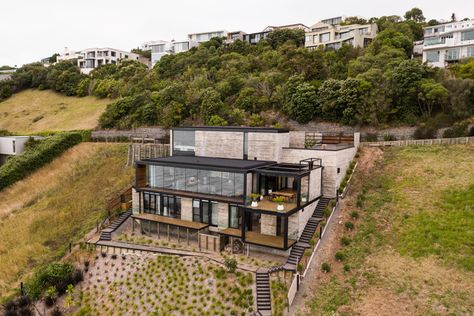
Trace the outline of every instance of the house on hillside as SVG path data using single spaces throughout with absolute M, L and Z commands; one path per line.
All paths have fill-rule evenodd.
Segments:
M 5 162 L 7 158 L 11 156 L 15 156 L 21 154 L 24 150 L 26 142 L 32 137 L 35 139 L 41 139 L 41 137 L 35 136 L 5 136 L 0 138 L 0 166 Z
M 142 44 L 141 47 L 144 50 L 151 50 L 151 67 L 153 67 L 162 57 L 166 55 L 179 53 L 188 51 L 193 47 L 197 46 L 197 43 L 192 41 L 175 41 L 173 40 L 169 41 L 161 40 L 156 41 L 149 41 Z
M 305 47 L 310 49 L 317 48 L 321 46 L 325 48 L 339 49 L 344 44 L 350 45 L 356 47 L 367 47 L 370 42 L 374 39 L 378 31 L 377 24 L 374 23 L 361 25 L 362 24 L 341 25 L 343 17 L 328 19 L 318 22 L 310 27 L 310 28 L 305 34 Z
M 286 129 L 272 128 L 224 127 L 183 127 L 172 129 L 170 134 L 172 155 L 168 157 L 142 160 L 135 163 L 135 181 L 133 185 L 133 207 L 132 220 L 134 227 L 156 233 L 162 224 L 173 227 L 186 231 L 203 232 L 216 237 L 218 250 L 237 241 L 250 250 L 254 250 L 285 254 L 300 238 L 318 203 L 323 198 L 336 198 L 337 190 L 356 151 L 359 141 L 359 135 L 345 139 L 345 143 L 319 135 L 310 150 L 305 148 L 305 132 L 291 132 Z
M 474 19 L 466 20 L 425 27 L 424 30 L 424 36 L 422 52 L 422 60 L 432 66 L 443 68 L 447 66 L 448 64 L 458 62 L 463 59 L 474 57 Z

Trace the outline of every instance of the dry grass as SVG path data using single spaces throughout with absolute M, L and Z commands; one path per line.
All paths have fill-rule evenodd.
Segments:
M 31 273 L 32 269 L 63 255 L 69 241 L 78 241 L 91 229 L 95 226 L 97 220 L 103 217 L 105 204 L 111 194 L 122 189 L 131 183 L 132 177 L 131 169 L 125 167 L 126 161 L 126 146 L 110 144 L 83 144 L 70 150 L 58 159 L 62 164 L 55 161 L 49 166 L 43 168 L 28 178 L 13 186 L 10 190 L 0 193 L 0 200 L 4 197 L 15 210 L 2 220 L 0 224 L 0 289 L 0 297 L 7 295 L 26 276 Z M 12 195 L 23 190 L 29 193 L 20 195 L 21 202 L 15 203 Z M 51 170 L 52 165 L 62 170 Z M 44 176 L 42 180 L 39 175 Z
M 472 315 L 474 311 L 474 275 L 472 265 L 474 258 L 474 219 L 472 215 L 474 184 L 474 146 L 459 145 L 386 149 L 383 159 L 373 170 L 359 170 L 355 177 L 358 199 L 363 203 L 350 203 L 350 208 L 343 208 L 345 217 L 351 210 L 357 209 L 362 217 L 356 223 L 356 230 L 351 233 L 343 233 L 352 239 L 351 245 L 339 249 L 347 255 L 343 264 L 350 266 L 350 272 L 343 272 L 342 265 L 333 264 L 334 269 L 327 278 L 317 285 L 316 293 L 309 303 L 309 315 Z M 364 191 L 358 186 L 359 182 L 364 184 Z
M 0 103 L 0 129 L 5 129 L 15 133 L 28 134 L 44 131 L 63 131 L 85 129 L 91 129 L 97 126 L 100 115 L 104 112 L 106 105 L 110 103 L 110 99 L 100 99 L 93 97 L 67 97 L 49 90 L 40 91 L 29 89 L 13 95 L 12 97 Z

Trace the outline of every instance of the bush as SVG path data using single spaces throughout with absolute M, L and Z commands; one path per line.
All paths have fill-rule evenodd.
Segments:
M 45 299 L 45 304 L 50 307 L 51 306 L 55 303 L 58 296 L 58 294 L 57 290 L 55 286 L 50 286 L 46 291 L 44 299 Z
M 339 261 L 339 262 L 344 260 L 345 259 L 345 255 L 341 252 L 336 252 L 335 257 L 336 260 Z
M 350 238 L 349 238 L 345 236 L 344 235 L 341 239 L 341 243 L 343 246 L 347 246 L 349 245 L 351 241 Z
M 365 141 L 370 142 L 374 142 L 378 141 L 378 137 L 376 133 L 367 133 L 365 136 Z
M 64 294 L 69 284 L 76 284 L 77 276 L 75 278 L 75 268 L 71 264 L 67 263 L 52 263 L 42 269 L 38 270 L 33 276 L 26 284 L 26 290 L 29 296 L 34 299 L 39 299 L 42 293 L 53 287 L 57 290 L 57 294 L 60 295 Z
M 0 191 L 12 184 L 22 179 L 34 171 L 48 163 L 71 147 L 81 142 L 82 138 L 81 134 L 77 133 L 62 133 L 43 140 L 39 144 L 33 148 L 28 148 L 20 155 L 8 159 L 6 163 L 0 167 Z
M 467 121 L 463 123 L 457 123 L 455 124 L 451 127 L 445 130 L 443 134 L 443 138 L 450 138 L 463 137 L 468 135 L 467 129 L 468 127 Z
M 226 258 L 224 263 L 226 267 L 230 273 L 234 273 L 236 270 L 237 266 L 237 262 L 235 258 Z
M 432 139 L 436 138 L 437 134 L 437 128 L 433 127 L 434 126 L 421 125 L 415 130 L 414 135 L 413 134 L 414 139 Z
M 330 272 L 331 270 L 331 268 L 329 264 L 325 262 L 326 263 L 323 263 L 321 267 L 323 272 L 326 273 Z
M 348 264 L 344 264 L 343 268 L 345 272 L 349 272 L 351 269 L 350 265 Z
M 395 141 L 398 139 L 393 135 L 389 134 L 385 134 L 383 137 L 383 140 L 386 141 Z
M 346 229 L 351 230 L 354 228 L 354 224 L 352 222 L 348 221 L 345 223 L 345 225 Z
M 469 131 L 468 136 L 474 136 L 474 126 L 472 126 Z
M 352 211 L 350 214 L 351 217 L 355 220 L 359 218 L 359 213 L 356 211 Z

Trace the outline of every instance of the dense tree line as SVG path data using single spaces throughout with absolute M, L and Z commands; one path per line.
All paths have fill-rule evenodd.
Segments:
M 436 126 L 448 125 L 474 114 L 474 61 L 466 62 L 447 70 L 435 69 L 421 63 L 420 59 L 412 59 L 413 41 L 423 37 L 423 26 L 427 25 L 421 10 L 415 8 L 405 13 L 405 20 L 397 16 L 386 16 L 374 19 L 347 18 L 346 23 L 377 23 L 380 32 L 366 49 L 344 46 L 336 51 L 320 49 L 309 50 L 304 47 L 304 33 L 299 30 L 282 30 L 271 32 L 266 40 L 254 45 L 238 41 L 228 45 L 220 38 L 214 38 L 184 53 L 164 56 L 151 71 L 137 61 L 124 61 L 117 65 L 105 65 L 93 71 L 87 76 L 81 74 L 75 65 L 69 62 L 61 62 L 47 68 L 39 64 L 26 65 L 17 71 L 10 81 L 0 83 L 0 99 L 24 88 L 51 89 L 69 95 L 106 97 L 115 99 L 99 120 L 103 128 L 125 128 L 144 125 L 174 126 L 179 124 L 242 125 L 277 125 L 279 112 L 303 124 L 316 119 L 354 125 L 416 124 L 423 121 Z

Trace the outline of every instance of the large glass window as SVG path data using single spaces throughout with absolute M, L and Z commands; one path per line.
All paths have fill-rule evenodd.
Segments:
M 439 51 L 429 51 L 427 52 L 426 53 L 426 60 L 429 62 L 438 62 L 439 60 Z
M 183 152 L 194 153 L 195 149 L 195 131 L 174 130 L 173 133 L 173 151 L 176 152 Z
M 174 179 L 174 170 L 176 170 L 172 167 L 164 167 L 163 170 L 164 170 L 163 183 L 163 187 L 169 189 L 174 189 L 175 180 Z
M 449 49 L 447 52 L 446 56 L 446 60 L 457 60 L 459 59 L 460 49 Z
M 174 187 L 176 190 L 180 190 L 185 191 L 186 189 L 186 181 L 185 183 L 186 175 L 186 169 L 182 168 L 175 168 L 174 173 L 175 179 L 175 183 Z
M 474 30 L 470 30 L 472 31 L 466 31 L 462 32 L 461 38 L 463 40 L 461 41 L 474 40 Z
M 205 200 L 193 199 L 193 222 L 199 222 L 209 224 L 214 226 L 218 226 L 218 203 L 213 201 Z
M 474 46 L 470 46 L 472 47 L 467 47 L 467 57 L 474 57 Z
M 210 180 L 209 193 L 215 195 L 221 195 L 222 193 L 222 172 L 218 171 L 210 171 L 209 178 Z
M 234 182 L 235 178 L 235 174 L 234 173 L 224 172 L 222 174 L 222 195 L 227 196 L 233 196 L 235 191 L 235 186 Z
M 164 194 L 160 194 L 151 192 L 143 192 L 143 212 L 163 216 L 177 218 L 181 218 L 181 198 L 176 196 Z
M 330 33 L 328 32 L 329 33 L 324 33 L 319 35 L 319 42 L 326 42 L 330 40 Z
M 241 223 L 241 219 L 240 214 L 238 207 L 239 206 L 233 205 L 229 205 L 229 227 L 238 229 Z
M 235 191 L 234 195 L 237 196 L 244 196 L 244 175 L 242 174 L 235 174 L 235 181 L 234 179 L 235 185 Z
M 209 192 L 209 185 L 210 171 L 206 170 L 199 170 L 198 173 L 198 192 L 208 194 Z
M 197 192 L 198 182 L 198 171 L 195 169 L 186 169 L 186 191 L 195 192 Z

